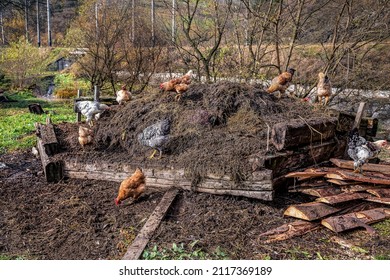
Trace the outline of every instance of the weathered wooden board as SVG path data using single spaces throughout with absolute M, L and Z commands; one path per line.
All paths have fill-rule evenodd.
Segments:
M 284 240 L 289 239 L 293 237 L 300 236 L 307 233 L 317 229 L 321 226 L 320 225 L 319 223 L 304 221 L 296 221 L 294 222 L 285 224 L 276 228 L 263 233 L 259 235 L 259 237 L 263 237 L 267 236 L 268 238 L 263 242 L 266 243 L 270 243 Z
M 274 199 L 274 191 L 272 179 L 272 171 L 267 169 L 253 172 L 246 181 L 237 184 L 230 176 L 224 175 L 208 174 L 198 182 L 194 183 L 191 179 L 186 178 L 185 169 L 176 169 L 168 168 L 164 169 L 158 168 L 142 168 L 146 178 L 146 184 L 150 187 L 165 189 L 173 187 L 177 187 L 182 189 L 221 195 L 228 195 L 241 196 L 270 201 Z M 65 159 L 64 174 L 69 178 L 102 180 L 120 182 L 126 178 L 133 172 L 136 167 L 128 164 L 112 164 L 102 161 L 98 163 L 83 163 L 76 160 L 71 160 Z
M 37 148 L 39 152 L 40 157 L 43 169 L 47 182 L 58 182 L 63 179 L 63 164 L 62 160 L 54 160 L 50 158 L 58 149 L 58 144 L 56 136 L 54 130 L 53 126 L 48 118 L 46 126 L 38 123 L 35 124 L 37 136 Z
M 348 186 L 352 185 L 359 184 L 359 182 L 344 180 L 332 179 L 328 179 L 327 182 L 337 185 L 342 186 Z
M 339 170 L 337 173 L 339 175 L 344 179 L 357 181 L 362 182 L 372 183 L 373 184 L 390 185 L 390 176 L 387 176 L 381 173 L 366 172 L 365 174 L 356 173 L 352 172 Z
M 337 123 L 337 118 L 331 118 L 325 119 L 294 119 L 287 122 L 282 122 L 274 125 L 272 129 L 271 136 L 271 141 L 278 151 L 289 148 L 306 145 L 320 141 L 324 141 L 333 137 L 334 137 Z
M 316 199 L 315 201 L 321 202 L 333 205 L 344 202 L 356 200 L 363 199 L 370 197 L 372 195 L 365 193 L 360 193 L 354 192 L 356 193 L 342 193 L 330 196 L 322 197 Z
M 374 189 L 367 189 L 366 191 L 369 193 L 381 198 L 390 198 L 390 189 L 388 188 L 378 188 Z
M 380 172 L 381 173 L 390 175 L 390 165 L 374 164 L 367 163 L 363 165 L 364 171 Z M 329 160 L 338 167 L 352 170 L 354 169 L 354 165 L 353 167 L 354 162 L 350 160 L 337 159 L 333 158 Z
M 273 171 L 274 178 L 276 178 L 301 169 L 325 161 L 329 160 L 332 156 L 336 146 L 337 146 L 337 142 L 333 140 L 328 140 L 330 141 L 319 143 L 313 143 L 312 145 L 298 148 L 294 149 L 294 151 L 279 152 L 274 155 L 268 156 L 258 155 L 254 154 L 249 157 L 249 161 L 252 165 L 252 170 L 264 169 L 268 169 Z
M 124 260 L 137 260 L 141 255 L 143 251 L 153 234 L 160 224 L 161 221 L 164 217 L 171 204 L 175 198 L 178 192 L 178 189 L 171 189 L 166 192 L 160 202 L 155 209 L 135 239 L 129 247 L 127 251 L 122 258 Z
M 336 195 L 342 193 L 341 189 L 338 187 L 331 186 L 327 186 L 325 187 L 307 188 L 298 189 L 299 192 L 303 193 L 317 197 L 327 197 Z
M 371 232 L 374 230 L 370 227 L 366 225 L 369 224 L 380 221 L 385 219 L 390 218 L 390 209 L 384 208 L 376 208 L 374 209 L 346 214 L 337 216 L 330 217 L 322 220 L 321 224 L 333 231 L 338 233 L 343 231 L 357 228 L 362 227 L 366 229 L 367 231 Z
M 284 215 L 293 217 L 309 221 L 314 221 L 338 212 L 342 209 L 335 207 L 334 207 L 324 203 L 318 202 L 308 202 L 310 203 L 306 203 L 295 205 L 290 206 L 285 210 Z
M 390 198 L 386 197 L 381 198 L 379 197 L 371 197 L 364 200 L 368 201 L 378 203 L 386 205 L 390 205 Z

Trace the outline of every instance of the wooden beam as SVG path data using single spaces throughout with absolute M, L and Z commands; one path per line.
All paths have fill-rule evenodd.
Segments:
M 390 218 L 390 209 L 384 208 L 377 208 L 374 209 L 357 212 L 331 217 L 322 220 L 320 223 L 329 229 L 337 233 L 361 227 L 365 228 L 368 232 L 373 233 L 374 230 L 367 225 L 369 224 L 380 221 L 385 219 Z
M 334 137 L 337 123 L 337 118 L 331 118 L 325 119 L 294 119 L 287 122 L 278 123 L 273 126 L 271 136 L 271 141 L 278 151 L 285 149 L 293 147 L 306 145 L 320 141 L 324 141 L 333 137 Z
M 178 193 L 178 189 L 171 189 L 166 192 L 157 206 L 149 218 L 146 222 L 141 230 L 132 243 L 128 248 L 127 251 L 122 258 L 122 260 L 137 260 L 141 255 L 143 251 L 153 234 L 160 224 L 165 215 L 173 201 Z
M 364 171 L 380 172 L 381 173 L 390 175 L 390 165 L 373 164 L 367 163 L 363 166 Z M 354 168 L 354 162 L 350 160 L 345 160 L 341 159 L 331 158 L 330 161 L 338 167 L 341 168 L 353 170 Z
M 341 209 L 319 202 L 308 202 L 310 203 L 306 203 L 295 205 L 290 206 L 285 210 L 284 215 L 293 217 L 309 221 L 312 221 L 317 220 L 335 213 L 339 212 Z

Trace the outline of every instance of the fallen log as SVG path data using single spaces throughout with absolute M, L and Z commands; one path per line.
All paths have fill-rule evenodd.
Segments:
M 285 210 L 284 215 L 293 217 L 309 221 L 314 221 L 333 214 L 338 212 L 342 210 L 341 208 L 331 206 L 327 204 L 319 202 L 308 202 L 310 203 L 306 203 L 295 205 L 290 206 Z
M 52 124 L 51 125 L 50 120 L 48 117 L 46 126 L 36 122 L 35 126 L 37 130 L 37 148 L 39 152 L 40 157 L 43 169 L 47 182 L 58 182 L 63 179 L 63 164 L 62 160 L 55 160 L 50 158 L 56 151 L 57 153 L 58 145 L 57 138 L 56 138 Z
M 310 222 L 306 221 L 296 221 L 294 222 L 285 224 L 281 226 L 263 233 L 259 235 L 259 237 L 263 237 L 268 236 L 266 240 L 261 242 L 267 243 L 270 243 L 284 240 L 289 239 L 293 237 L 300 236 L 317 229 L 321 226 L 320 225 L 319 223 Z
M 122 258 L 122 260 L 137 260 L 141 255 L 143 251 L 153 234 L 160 224 L 170 206 L 178 193 L 178 189 L 171 189 L 166 192 L 160 202 L 155 209 L 141 230 L 132 243 L 129 247 L 127 251 Z
M 278 151 L 289 148 L 294 147 L 301 146 L 313 143 L 320 141 L 324 141 L 331 138 L 335 136 L 335 130 L 337 123 L 337 118 L 330 118 L 325 120 L 316 118 L 317 119 L 294 119 L 287 122 L 283 122 L 275 124 L 272 129 L 271 136 L 271 141 Z
M 364 199 L 369 197 L 372 195 L 365 193 L 360 193 L 354 192 L 356 193 L 342 193 L 330 196 L 322 197 L 317 198 L 315 201 L 322 202 L 324 203 L 333 205 L 341 203 L 355 200 Z
M 346 214 L 327 218 L 322 220 L 321 224 L 331 230 L 337 233 L 356 228 L 361 227 L 365 228 L 368 232 L 373 233 L 375 232 L 372 227 L 370 227 L 367 225 L 373 223 L 389 218 L 390 216 L 390 209 L 381 208 L 374 209 Z
M 365 171 L 379 172 L 381 173 L 390 175 L 390 165 L 386 165 L 376 164 L 367 163 L 363 165 L 364 172 Z M 341 159 L 331 158 L 330 161 L 338 167 L 353 170 L 354 168 L 354 162 L 349 160 L 345 160 Z

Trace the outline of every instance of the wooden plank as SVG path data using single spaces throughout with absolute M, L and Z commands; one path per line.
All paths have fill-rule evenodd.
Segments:
M 330 196 L 322 197 L 316 199 L 315 201 L 321 202 L 333 205 L 336 204 L 344 202 L 356 200 L 363 199 L 370 197 L 371 195 L 364 193 L 359 193 L 355 192 L 357 193 L 342 193 Z
M 182 189 L 221 195 L 227 195 L 240 196 L 259 199 L 269 201 L 273 200 L 274 196 L 274 191 L 272 179 L 272 170 L 255 171 L 247 180 L 237 184 L 230 177 L 226 175 L 206 174 L 195 187 L 192 180 L 186 178 L 184 169 L 170 169 L 142 168 L 146 178 L 146 184 L 150 187 L 165 189 L 173 187 L 177 187 Z M 66 177 L 80 179 L 90 179 L 120 182 L 129 176 L 129 172 L 135 168 L 125 165 L 110 164 L 103 161 L 91 164 L 79 162 L 71 159 L 65 159 L 64 173 Z
M 365 102 L 360 102 L 353 126 L 352 126 L 351 130 L 355 128 L 359 128 L 360 126 L 361 121 L 365 112 L 365 108 L 366 104 Z
M 365 190 L 369 193 L 381 198 L 390 198 L 390 189 L 386 188 L 382 188 L 378 189 L 379 188 L 375 189 L 371 189 Z
M 276 228 L 263 233 L 259 235 L 259 237 L 263 237 L 268 236 L 268 238 L 264 241 L 262 242 L 266 243 L 270 243 L 289 239 L 293 237 L 300 236 L 317 229 L 321 226 L 320 225 L 319 223 L 304 221 L 296 221 L 294 222 L 285 224 Z
M 357 184 L 353 184 L 355 185 L 350 185 L 342 186 L 340 187 L 343 192 L 364 192 L 370 189 L 383 188 L 380 186 L 369 185 Z
M 265 169 L 272 170 L 274 178 L 280 177 L 290 172 L 293 172 L 321 162 L 329 160 L 332 156 L 337 145 L 336 141 L 332 139 L 321 143 L 314 143 L 310 145 L 294 149 L 294 151 L 278 152 L 271 156 L 264 156 L 260 154 L 254 154 L 249 157 L 249 161 L 252 165 L 252 170 Z
M 357 173 L 341 170 L 335 172 L 339 175 L 344 179 L 348 180 L 352 180 L 360 182 L 365 182 L 374 184 L 389 185 L 390 185 L 390 176 L 387 176 L 381 173 L 366 172 L 363 174 Z
M 369 224 L 380 221 L 385 219 L 390 218 L 390 209 L 384 208 L 378 208 L 374 209 L 357 212 L 342 215 L 330 217 L 322 220 L 320 223 L 329 229 L 337 233 L 361 227 L 365 228 L 369 232 L 373 233 L 373 229 L 367 225 Z
M 367 163 L 365 164 L 364 165 L 364 171 L 380 172 L 381 173 L 385 174 L 390 175 L 390 165 L 375 164 Z M 350 160 L 345 160 L 341 159 L 331 158 L 330 161 L 338 167 L 341 168 L 353 170 L 354 168 L 354 162 Z
M 327 182 L 340 186 L 350 186 L 358 184 L 362 184 L 359 182 L 344 180 L 332 179 L 328 179 Z
M 47 125 L 43 125 L 38 123 L 34 124 L 37 130 L 37 148 L 39 152 L 40 157 L 43 169 L 47 182 L 58 182 L 63 179 L 63 164 L 62 160 L 54 160 L 49 157 L 57 151 L 58 145 L 53 126 L 48 119 L 47 121 Z
M 312 221 L 317 220 L 332 214 L 339 212 L 342 209 L 335 207 L 331 206 L 327 204 L 319 202 L 308 202 L 310 203 L 306 203 L 295 205 L 290 206 L 285 210 L 284 215 L 293 217 L 309 221 Z
M 379 197 L 370 197 L 364 200 L 368 201 L 378 203 L 386 205 L 390 205 L 390 198 L 386 197 L 381 198 Z
M 340 175 L 335 173 L 327 173 L 324 177 L 328 179 L 332 179 L 340 181 L 343 181 L 344 179 L 345 178 Z
M 336 125 L 337 125 L 337 118 L 331 118 L 325 119 L 292 119 L 287 122 L 283 122 L 275 124 L 272 129 L 271 137 L 271 141 L 278 151 L 289 148 L 293 147 L 306 145 L 320 141 L 324 141 L 333 137 L 334 137 Z
M 141 230 L 132 243 L 128 248 L 127 251 L 122 258 L 122 260 L 137 260 L 141 255 L 143 251 L 153 234 L 160 224 L 170 206 L 178 193 L 178 189 L 171 189 L 165 193 L 163 197 Z
M 341 189 L 339 187 L 327 186 L 326 187 L 316 188 L 309 188 L 299 189 L 299 192 L 303 193 L 317 197 L 326 197 L 336 195 L 342 193 Z

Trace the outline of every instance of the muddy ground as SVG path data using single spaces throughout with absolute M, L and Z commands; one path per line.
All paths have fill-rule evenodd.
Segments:
M 94 142 L 83 150 L 77 142 L 78 124 L 62 124 L 55 127 L 62 151 L 58 156 L 67 156 L 95 160 L 104 152 L 106 160 L 128 161 L 136 158 L 146 165 L 151 149 L 137 145 L 136 136 L 143 128 L 166 116 L 170 117 L 173 122 L 171 143 L 160 162 L 194 169 L 194 163 L 201 160 L 204 164 L 196 171 L 200 174 L 206 170 L 222 170 L 226 173 L 233 173 L 243 169 L 242 159 L 254 152 L 265 151 L 268 125 L 302 116 L 327 118 L 325 113 L 301 101 L 284 97 L 279 100 L 254 87 L 223 83 L 205 88 L 204 84 L 193 88 L 176 104 L 172 95 L 150 94 L 134 100 L 125 106 L 117 107 L 102 117 L 94 127 Z M 41 161 L 28 151 L 0 155 L 0 255 L 30 259 L 120 259 L 159 202 L 163 194 L 157 189 L 148 189 L 136 203 L 127 199 L 119 208 L 113 204 L 120 184 L 114 182 L 66 179 L 58 183 L 47 183 L 43 175 Z M 172 244 L 183 244 L 184 248 L 193 251 L 200 250 L 208 259 L 221 258 L 223 251 L 228 259 L 361 259 L 390 258 L 390 238 L 388 222 L 377 223 L 379 235 L 371 236 L 362 229 L 335 235 L 328 229 L 320 229 L 292 239 L 266 244 L 259 234 L 296 219 L 282 216 L 288 205 L 314 200 L 310 197 L 293 193 L 281 192 L 272 203 L 241 197 L 213 195 L 181 190 L 164 219 L 148 244 L 147 250 L 167 248 L 172 248 Z M 335 236 L 351 243 L 356 247 L 346 248 L 333 241 Z
M 28 152 L 0 155 L 0 162 L 7 164 L 0 169 L 0 255 L 30 259 L 120 259 L 129 244 L 139 231 L 163 195 L 156 190 L 148 190 L 136 204 L 129 201 L 117 208 L 113 201 L 119 184 L 101 181 L 68 179 L 56 184 L 45 182 L 40 161 Z M 289 240 L 266 244 L 257 236 L 265 231 L 295 219 L 283 217 L 283 212 L 288 205 L 299 202 L 308 201 L 309 197 L 288 194 L 280 196 L 273 202 L 262 202 L 258 200 L 228 196 L 219 196 L 185 191 L 181 191 L 149 244 L 149 249 L 156 245 L 160 248 L 171 248 L 173 243 L 183 244 L 187 247 L 196 240 L 196 249 L 200 249 L 209 255 L 209 258 L 217 258 L 218 247 L 231 259 L 359 259 L 388 258 L 390 254 L 390 239 L 388 233 L 388 223 L 382 222 L 374 227 L 387 226 L 386 234 L 371 236 L 362 229 L 336 235 L 325 228 Z M 334 236 L 348 240 L 358 247 L 350 249 L 331 241 Z

